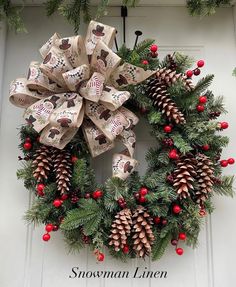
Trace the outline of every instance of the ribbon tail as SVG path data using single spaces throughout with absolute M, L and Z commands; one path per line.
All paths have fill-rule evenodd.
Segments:
M 82 128 L 85 139 L 88 145 L 89 150 L 93 158 L 94 157 L 95 157 L 113 148 L 114 148 L 114 142 L 109 139 L 105 135 L 92 121 L 88 120 L 87 120 L 83 122 L 83 124 Z

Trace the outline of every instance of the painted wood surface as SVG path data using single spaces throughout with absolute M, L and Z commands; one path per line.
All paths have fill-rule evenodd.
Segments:
M 89 251 L 85 249 L 79 254 L 68 254 L 61 236 L 59 232 L 54 234 L 52 240 L 46 244 L 40 240 L 43 233 L 43 227 L 26 226 L 22 218 L 25 210 L 30 206 L 32 199 L 24 188 L 22 182 L 16 180 L 15 172 L 19 166 L 17 162 L 18 150 L 17 128 L 22 122 L 22 111 L 10 105 L 8 101 L 8 89 L 10 81 L 17 77 L 26 75 L 31 60 L 41 60 L 37 49 L 56 31 L 63 36 L 68 36 L 74 34 L 71 28 L 59 15 L 49 19 L 44 15 L 44 10 L 39 7 L 25 8 L 24 16 L 29 33 L 17 35 L 11 32 L 5 34 L 5 30 L 0 30 L 0 81 L 2 89 L 1 94 L 2 102 L 0 136 L 0 188 L 1 192 L 0 211 L 1 236 L 0 253 L 0 287 L 60 287 L 64 286 L 97 287 L 117 287 L 122 285 L 126 287 L 152 287 L 156 286 L 167 287 L 231 287 L 235 285 L 236 277 L 234 269 L 236 253 L 234 245 L 236 233 L 235 219 L 236 215 L 235 200 L 218 197 L 214 199 L 216 210 L 212 217 L 207 219 L 204 227 L 200 235 L 199 247 L 194 251 L 184 246 L 185 254 L 181 257 L 175 255 L 174 250 L 170 247 L 162 259 L 158 262 L 133 260 L 126 264 L 118 262 L 106 255 L 106 261 L 102 264 L 97 264 Z M 191 18 L 184 7 L 143 7 L 131 9 L 127 21 L 127 44 L 132 48 L 134 41 L 134 31 L 138 29 L 142 30 L 145 37 L 155 38 L 160 48 L 160 57 L 175 50 L 192 55 L 197 59 L 204 58 L 207 64 L 203 74 L 212 73 L 216 74 L 213 86 L 214 93 L 226 96 L 226 106 L 230 113 L 223 119 L 231 123 L 230 128 L 224 132 L 232 138 L 229 147 L 222 156 L 226 158 L 236 155 L 235 110 L 236 101 L 235 94 L 235 79 L 231 74 L 236 62 L 235 31 L 233 8 L 220 9 L 215 16 L 201 20 Z M 137 279 L 133 278 L 125 279 L 68 279 L 72 266 L 78 266 L 82 270 L 129 270 L 132 274 L 137 266 L 143 269 L 160 270 L 166 270 L 168 274 L 168 279 Z M 145 152 L 148 147 L 155 144 L 149 133 L 145 122 L 141 121 L 136 130 L 138 137 L 136 156 L 140 162 L 139 171 L 143 174 L 146 168 L 145 159 Z M 94 164 L 99 182 L 105 180 L 111 173 L 111 160 L 112 152 L 95 159 Z M 122 22 L 119 16 L 120 10 L 112 7 L 109 16 L 104 18 L 104 23 L 115 26 L 118 30 L 118 41 L 122 28 Z M 235 173 L 235 167 L 228 167 L 226 173 Z M 82 25 L 81 34 L 85 33 L 86 27 Z

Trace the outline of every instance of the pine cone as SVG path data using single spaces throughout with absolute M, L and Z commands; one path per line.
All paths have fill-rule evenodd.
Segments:
M 162 83 L 161 83 L 159 79 L 154 78 L 149 81 L 148 86 L 148 95 L 153 101 L 153 105 L 159 109 L 163 114 L 165 114 L 170 121 L 173 120 L 177 124 L 181 124 L 185 123 L 185 119 L 184 116 L 179 110 L 175 103 L 171 100 L 170 96 L 167 91 L 166 86 Z
M 193 86 L 191 80 L 187 78 L 187 76 L 180 74 L 178 74 L 174 69 L 174 71 L 166 67 L 160 69 L 158 69 L 156 73 L 156 77 L 163 83 L 168 86 L 170 86 L 174 84 L 177 80 L 181 80 L 183 84 L 187 90 L 192 90 Z
M 130 209 L 127 208 L 122 210 L 116 214 L 115 219 L 113 222 L 110 236 L 108 237 L 111 239 L 109 243 L 110 246 L 114 246 L 115 251 L 118 251 L 124 248 L 124 247 L 127 243 L 127 239 L 131 232 L 132 218 Z
M 133 249 L 139 257 L 143 258 L 147 255 L 149 255 L 151 251 L 151 247 L 154 241 L 154 235 L 152 231 L 152 226 L 153 222 L 151 217 L 144 207 L 140 206 L 134 211 L 134 213 L 132 217 L 133 221 L 132 232 L 133 234 L 132 239 L 134 240 L 133 245 Z
M 206 155 L 200 154 L 197 157 L 197 174 L 196 179 L 198 183 L 198 188 L 195 194 L 195 196 L 196 202 L 200 204 L 200 206 L 203 206 L 205 201 L 208 197 L 210 192 L 212 192 L 212 189 L 214 178 L 213 174 L 214 172 L 213 164 L 211 160 Z
M 172 71 L 176 71 L 177 65 L 174 59 L 173 55 L 168 54 L 166 58 L 168 63 L 168 66 L 167 67 Z
M 44 145 L 41 145 L 36 151 L 33 157 L 34 159 L 32 165 L 33 163 L 33 169 L 34 169 L 33 174 L 34 178 L 38 181 L 37 182 L 41 183 L 48 179 L 48 176 L 50 172 L 52 165 L 52 148 Z
M 194 158 L 185 156 L 186 157 L 182 157 L 177 163 L 177 166 L 173 173 L 174 179 L 173 185 L 176 189 L 177 193 L 181 199 L 189 197 L 190 195 L 189 191 L 194 188 L 192 184 L 196 175 L 195 169 L 194 166 L 196 165 L 196 161 Z
M 54 149 L 54 152 L 52 157 L 53 159 L 53 165 L 54 171 L 56 178 L 57 188 L 58 190 L 61 194 L 66 193 L 70 190 L 71 182 L 70 182 L 72 175 L 72 168 L 71 155 L 69 151 L 65 150 Z

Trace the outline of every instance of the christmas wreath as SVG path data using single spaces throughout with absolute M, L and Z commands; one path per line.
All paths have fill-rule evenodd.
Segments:
M 42 63 L 31 62 L 27 79 L 17 79 L 11 83 L 10 94 L 10 101 L 15 105 L 26 109 L 24 115 L 27 124 L 20 128 L 20 147 L 24 154 L 20 159 L 24 165 L 18 172 L 18 178 L 23 179 L 25 187 L 35 195 L 35 200 L 25 216 L 27 222 L 44 224 L 46 232 L 42 237 L 44 241 L 50 240 L 53 231 L 61 230 L 70 249 L 79 250 L 86 244 L 90 246 L 99 261 L 104 261 L 103 247 L 106 246 L 114 257 L 124 260 L 129 258 L 151 256 L 154 261 L 161 257 L 169 243 L 173 245 L 177 254 L 182 255 L 184 251 L 179 245 L 181 241 L 195 247 L 204 215 L 213 211 L 212 198 L 214 194 L 233 196 L 233 176 L 222 176 L 222 168 L 234 163 L 234 159 L 220 160 L 222 150 L 228 143 L 228 138 L 219 134 L 229 123 L 217 121 L 217 117 L 226 112 L 223 103 L 223 97 L 215 97 L 211 91 L 207 90 L 213 79 L 212 75 L 206 76 L 193 85 L 191 77 L 199 75 L 204 64 L 204 60 L 198 60 L 196 69 L 188 70 L 194 62 L 190 58 L 179 53 L 168 55 L 161 62 L 158 57 L 158 46 L 151 40 L 145 40 L 135 45 L 134 49 L 129 49 L 123 45 L 115 54 L 111 49 L 116 32 L 114 28 L 92 21 L 89 26 L 85 40 L 80 36 L 61 38 L 56 33 L 40 50 L 44 59 Z M 156 141 L 156 147 L 149 150 L 146 155 L 148 166 L 145 175 L 141 177 L 134 169 L 137 163 L 133 156 L 136 141 L 134 129 L 138 122 L 136 114 L 143 117 L 151 127 L 153 136 Z M 126 148 L 121 154 L 114 154 L 112 165 L 112 177 L 101 184 L 96 183 L 94 171 L 91 167 L 91 158 L 112 149 L 116 140 L 123 142 Z

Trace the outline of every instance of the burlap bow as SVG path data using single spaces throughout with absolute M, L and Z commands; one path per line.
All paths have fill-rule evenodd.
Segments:
M 89 25 L 85 40 L 80 36 L 61 38 L 55 33 L 39 51 L 44 59 L 42 63 L 31 62 L 27 79 L 23 78 L 12 81 L 10 88 L 10 101 L 15 105 L 26 109 L 24 116 L 26 120 L 40 135 L 40 143 L 62 149 L 68 144 L 81 126 L 92 156 L 94 157 L 114 147 L 114 139 L 120 139 L 129 152 L 113 155 L 113 176 L 125 179 L 133 170 L 137 162 L 133 157 L 136 138 L 132 128 L 138 123 L 138 118 L 130 111 L 122 106 L 124 102 L 128 100 L 130 96 L 129 91 L 117 90 L 128 85 L 134 85 L 144 80 L 153 74 L 153 71 L 147 71 L 127 63 L 120 65 L 121 58 L 111 50 L 115 34 L 115 28 L 99 23 L 91 21 Z

